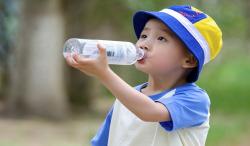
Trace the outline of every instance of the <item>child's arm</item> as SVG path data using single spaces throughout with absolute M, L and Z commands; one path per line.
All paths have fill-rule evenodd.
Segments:
M 170 120 L 170 116 L 168 111 L 166 107 L 160 103 L 156 102 L 155 102 L 145 95 L 136 90 L 129 85 L 110 69 L 108 65 L 107 60 L 105 48 L 104 48 L 99 45 L 98 46 L 100 54 L 100 55 L 97 59 L 93 59 L 81 57 L 78 55 L 74 55 L 72 59 L 69 55 L 66 59 L 67 63 L 71 66 L 77 69 L 90 76 L 93 76 L 100 80 L 105 87 L 108 88 L 111 93 L 123 104 L 132 112 L 143 121 L 159 122 L 164 121 L 168 121 Z

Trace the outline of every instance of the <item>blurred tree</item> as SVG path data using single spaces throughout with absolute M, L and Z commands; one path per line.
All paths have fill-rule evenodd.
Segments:
M 6 53 L 9 47 L 8 48 L 7 38 L 6 25 L 4 22 L 6 21 L 7 14 L 8 16 L 8 11 L 6 9 L 6 1 L 0 1 L 0 99 L 1 99 L 4 93 L 4 81 L 6 77 L 6 73 L 5 71 L 7 66 L 6 63 Z
M 96 97 L 97 95 L 96 85 L 93 79 L 86 76 L 79 71 L 75 69 L 68 66 L 66 66 L 66 70 L 67 74 L 65 75 L 69 78 L 66 79 L 67 89 L 70 101 L 73 106 L 73 108 L 78 108 L 78 107 L 86 109 L 90 106 L 92 99 Z M 84 14 L 88 13 L 88 9 L 86 9 L 86 5 L 92 1 L 76 0 L 62 0 L 61 8 L 62 10 L 62 14 L 64 15 L 65 27 L 65 37 L 68 39 L 72 37 L 77 37 L 77 38 L 81 37 L 84 33 L 83 28 L 84 28 L 86 24 L 91 24 L 91 22 L 89 23 L 84 22 Z
M 65 91 L 63 90 L 62 71 L 61 65 L 64 61 L 59 59 L 63 59 L 61 51 L 63 40 L 62 36 L 66 35 L 66 38 L 86 36 L 88 38 L 111 39 L 119 40 L 121 38 L 125 39 L 129 37 L 118 37 L 122 34 L 126 34 L 127 27 L 127 23 L 130 22 L 131 17 L 127 17 L 131 11 L 122 1 L 110 1 L 101 3 L 97 0 L 90 1 L 72 0 L 37 1 L 27 0 L 20 2 L 21 12 L 19 18 L 19 33 L 15 44 L 14 61 L 10 68 L 10 72 L 9 76 L 11 77 L 7 102 L 7 111 L 10 113 L 29 113 L 37 115 L 42 115 L 54 117 L 62 117 L 67 109 L 67 102 L 65 98 Z M 92 101 L 93 97 L 97 96 L 100 89 L 96 90 L 99 85 L 94 79 L 85 76 L 77 70 L 67 67 L 68 72 L 66 81 L 68 82 L 68 94 L 73 104 L 83 107 L 88 107 Z M 121 13 L 111 18 L 111 16 L 118 11 L 125 11 L 128 13 Z M 110 9 L 110 7 L 115 7 L 118 9 Z
M 247 25 L 246 23 L 247 28 L 246 26 L 247 31 L 246 32 L 246 37 L 248 43 L 250 39 L 250 26 L 249 28 L 250 24 L 250 10 L 249 12 L 250 5 L 250 1 L 248 0 L 244 0 L 244 9 L 246 21 Z
M 1 62 L 0 67 L 4 66 L 4 65 L 6 58 L 5 58 L 7 53 L 6 53 L 8 49 L 6 48 L 9 48 L 8 45 L 9 44 L 7 40 L 6 24 L 3 22 L 6 22 L 6 19 L 9 13 L 7 8 L 6 6 L 6 4 L 7 6 L 6 1 L 0 1 L 0 64 Z
M 87 1 L 79 0 L 63 0 L 62 6 L 62 10 L 65 17 L 65 23 L 66 39 L 73 37 L 81 38 L 100 39 L 123 40 L 128 40 L 130 34 L 125 30 L 133 26 L 127 25 L 132 20 L 130 15 L 131 11 L 123 1 L 117 0 L 102 1 L 98 0 Z M 87 108 L 91 107 L 92 103 L 97 96 L 104 96 L 99 94 L 103 90 L 97 81 L 83 74 L 77 70 L 67 67 L 68 71 L 67 71 L 69 78 L 67 78 L 67 87 L 70 98 L 71 103 L 73 103 L 74 107 L 81 107 Z
M 15 30 L 16 26 L 16 16 L 15 18 L 16 9 L 13 0 L 1 0 L 0 3 L 0 98 L 4 98 L 6 91 L 8 80 L 9 78 L 8 73 L 9 67 L 8 69 L 9 63 L 10 53 L 13 47 L 12 43 Z
M 17 39 L 15 42 L 16 49 L 14 50 L 15 58 L 16 58 L 15 63 L 11 67 L 10 74 L 11 78 L 7 103 L 7 111 L 12 114 L 23 113 L 50 117 L 55 118 L 62 118 L 66 116 L 68 112 L 68 108 L 63 79 L 63 71 L 62 64 L 63 60 L 61 50 L 61 45 L 63 44 L 64 28 L 63 16 L 60 11 L 60 0 L 24 0 L 20 2 L 21 10 L 19 18 L 19 30 Z

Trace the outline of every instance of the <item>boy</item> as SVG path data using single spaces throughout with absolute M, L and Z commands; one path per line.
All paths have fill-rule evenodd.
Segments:
M 220 50 L 222 45 L 222 33 L 212 18 L 191 6 L 173 6 L 158 12 L 148 11 L 139 11 L 134 15 L 133 22 L 136 35 L 138 39 L 136 45 L 144 50 L 146 56 L 141 60 L 137 61 L 135 65 L 137 69 L 148 74 L 148 82 L 144 83 L 133 88 L 114 73 L 109 67 L 107 63 L 105 48 L 100 45 L 98 45 L 100 55 L 97 59 L 93 59 L 81 57 L 77 54 L 72 57 L 68 56 L 66 59 L 68 64 L 88 75 L 93 76 L 100 80 L 102 83 L 117 99 L 108 114 L 102 126 L 91 142 L 93 146 L 185 146 L 204 146 L 209 128 L 209 113 L 210 101 L 208 96 L 205 91 L 200 88 L 194 83 L 198 78 L 204 64 L 208 62 L 216 56 Z

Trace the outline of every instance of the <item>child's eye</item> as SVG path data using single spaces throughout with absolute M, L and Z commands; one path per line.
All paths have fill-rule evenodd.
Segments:
M 157 40 L 163 41 L 167 41 L 167 39 L 161 36 L 157 38 L 159 39 Z
M 147 35 L 143 34 L 142 35 L 141 33 L 140 38 L 147 38 Z

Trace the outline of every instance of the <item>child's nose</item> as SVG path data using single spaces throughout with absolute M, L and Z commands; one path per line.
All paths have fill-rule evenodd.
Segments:
M 142 42 L 138 43 L 138 47 L 146 51 L 148 51 L 150 48 L 150 42 L 147 40 L 143 40 L 145 41 L 140 41 Z
M 144 47 L 139 47 L 142 49 L 146 51 L 148 51 L 149 50 L 147 46 L 142 46 Z

